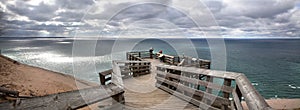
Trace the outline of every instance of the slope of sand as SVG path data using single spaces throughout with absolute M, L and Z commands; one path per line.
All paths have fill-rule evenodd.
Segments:
M 49 94 L 57 93 L 61 92 L 70 91 L 78 89 L 77 86 L 75 82 L 75 78 L 69 75 L 67 75 L 43 69 L 22 64 L 0 55 L 0 86 L 3 87 L 20 92 L 20 96 L 41 96 Z M 97 84 L 92 83 L 81 80 L 80 79 L 78 85 L 82 87 L 96 86 Z

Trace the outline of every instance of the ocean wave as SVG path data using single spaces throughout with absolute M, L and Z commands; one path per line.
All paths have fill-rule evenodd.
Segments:
M 287 85 L 291 88 L 294 89 L 300 89 L 300 86 L 291 85 Z
M 258 86 L 260 84 L 256 83 L 250 83 L 254 86 Z

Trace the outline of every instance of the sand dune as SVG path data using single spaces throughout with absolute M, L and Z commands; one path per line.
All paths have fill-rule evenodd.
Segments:
M 56 93 L 68 91 L 77 90 L 79 86 L 84 88 L 85 87 L 94 86 L 98 84 L 96 84 L 81 80 L 77 79 L 79 81 L 76 86 L 75 79 L 75 78 L 69 75 L 64 74 L 55 72 L 40 68 L 36 67 L 29 66 L 24 64 L 21 64 L 15 61 L 0 55 L 0 86 L 3 87 L 20 92 L 20 96 L 42 96 L 44 95 Z

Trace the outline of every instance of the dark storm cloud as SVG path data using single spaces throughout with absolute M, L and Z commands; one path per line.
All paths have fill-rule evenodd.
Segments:
M 102 30 L 101 25 L 106 24 L 103 30 L 107 34 L 112 35 L 121 31 L 134 34 L 149 34 L 157 32 L 157 35 L 170 35 L 174 36 L 187 35 L 199 36 L 203 34 L 203 31 L 212 32 L 219 32 L 226 37 L 252 36 L 261 37 L 300 37 L 300 21 L 299 2 L 295 0 L 201 0 L 210 11 L 205 13 L 201 12 L 202 9 L 191 9 L 189 13 L 201 13 L 203 16 L 200 21 L 203 25 L 198 26 L 184 13 L 172 7 L 177 1 L 163 1 L 169 6 L 154 4 L 145 4 L 133 5 L 137 1 L 130 1 L 124 2 L 115 0 L 115 1 L 79 0 L 58 0 L 48 1 L 36 0 L 36 3 L 32 2 L 35 0 L 4 0 L 0 2 L 0 19 L 1 23 L 0 30 L 2 30 L 3 36 L 27 36 L 25 35 L 38 36 L 73 36 L 76 31 L 83 36 L 87 35 L 89 36 L 96 35 Z M 205 17 L 213 14 L 218 27 L 206 24 Z M 127 8 L 124 10 L 117 10 L 121 7 Z M 116 15 L 112 18 L 107 18 L 112 14 Z M 105 23 L 107 19 L 111 20 L 107 23 Z

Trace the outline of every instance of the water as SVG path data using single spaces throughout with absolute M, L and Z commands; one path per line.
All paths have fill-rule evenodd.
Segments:
M 18 61 L 23 63 L 48 69 L 72 75 L 79 78 L 99 83 L 98 72 L 111 68 L 111 63 L 112 59 L 125 60 L 125 55 L 126 51 L 135 50 L 147 50 L 151 47 L 155 48 L 155 53 L 161 49 L 165 54 L 192 56 L 210 60 L 211 58 L 211 49 L 218 48 L 211 45 L 209 46 L 205 39 L 165 39 L 161 40 L 157 39 L 149 39 L 145 40 L 141 39 L 133 39 L 129 40 L 123 39 L 117 41 L 115 40 L 98 40 L 96 45 L 93 46 L 96 48 L 85 48 L 85 45 L 89 45 L 92 40 L 80 40 L 83 48 L 75 48 L 82 51 L 83 54 L 72 57 L 72 52 L 74 41 L 70 39 L 54 38 L 42 38 L 37 39 L 33 38 L 0 38 L 0 48 L 3 54 Z M 246 74 L 254 87 L 266 98 L 300 98 L 300 40 L 295 39 L 291 40 L 285 39 L 226 39 L 225 42 L 227 63 L 225 68 L 229 71 L 240 72 Z M 74 75 L 73 71 L 73 64 L 78 64 L 82 68 L 86 68 L 79 74 Z M 94 54 L 90 55 L 86 54 L 89 50 L 93 50 Z M 95 65 L 96 70 L 92 69 L 87 65 Z

